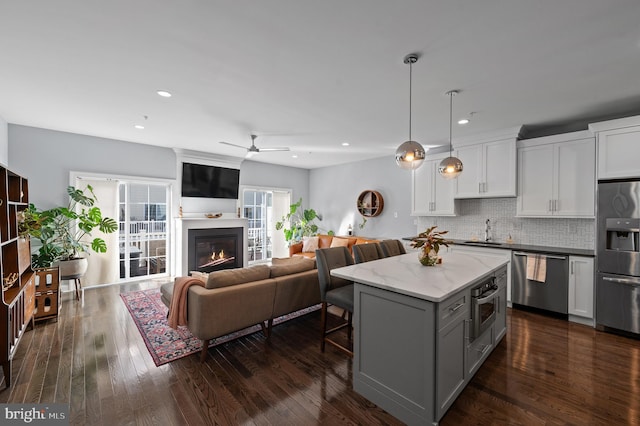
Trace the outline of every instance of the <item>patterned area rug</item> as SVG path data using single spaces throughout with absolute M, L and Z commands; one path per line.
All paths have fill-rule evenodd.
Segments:
M 168 326 L 166 317 L 168 309 L 162 302 L 159 289 L 149 289 L 120 294 L 140 333 L 157 367 L 200 351 L 202 347 L 200 340 L 194 337 L 186 327 L 182 326 L 175 330 Z M 209 347 L 213 347 L 262 330 L 259 324 L 216 339 Z M 275 325 L 320 309 L 321 305 L 316 305 L 311 307 L 274 319 Z

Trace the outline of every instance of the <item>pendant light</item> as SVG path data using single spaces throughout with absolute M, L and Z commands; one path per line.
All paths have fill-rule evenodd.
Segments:
M 452 156 L 452 128 L 453 96 L 459 93 L 457 90 L 452 90 L 446 93 L 450 96 L 450 106 L 449 137 L 450 153 L 449 157 L 443 159 L 439 165 L 438 170 L 441 176 L 447 179 L 452 179 L 457 177 L 463 170 L 463 165 L 460 159 Z
M 409 80 L 409 140 L 401 144 L 396 151 L 395 157 L 397 165 L 403 169 L 412 170 L 416 169 L 421 166 L 424 161 L 426 152 L 422 145 L 415 141 L 411 140 L 412 116 L 412 65 L 418 61 L 418 54 L 412 53 L 405 56 L 404 63 L 409 65 L 410 73 Z

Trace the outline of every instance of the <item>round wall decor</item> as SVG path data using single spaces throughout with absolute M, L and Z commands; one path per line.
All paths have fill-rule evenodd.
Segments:
M 357 200 L 357 208 L 360 214 L 365 217 L 373 217 L 378 216 L 382 212 L 384 205 L 384 201 L 382 196 L 379 192 L 371 190 L 364 190 L 359 196 Z

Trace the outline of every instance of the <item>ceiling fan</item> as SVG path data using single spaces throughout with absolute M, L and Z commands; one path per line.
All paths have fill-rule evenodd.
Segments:
M 255 142 L 257 135 L 251 134 L 252 143 L 250 147 L 247 147 L 227 142 L 221 141 L 221 144 L 229 145 L 235 147 L 244 149 L 247 151 L 247 155 L 251 155 L 262 152 L 288 151 L 291 150 L 287 147 L 280 147 L 264 148 L 260 148 L 256 147 Z

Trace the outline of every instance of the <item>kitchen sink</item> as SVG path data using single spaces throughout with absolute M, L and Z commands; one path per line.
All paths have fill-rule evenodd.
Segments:
M 465 244 L 470 244 L 488 246 L 500 246 L 503 244 L 499 242 L 487 241 L 479 241 L 467 240 L 469 241 L 464 241 Z

